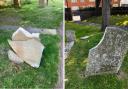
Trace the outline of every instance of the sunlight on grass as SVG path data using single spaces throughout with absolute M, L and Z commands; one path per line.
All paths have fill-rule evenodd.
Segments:
M 124 26 L 128 26 L 128 15 L 111 15 L 110 20 L 110 25 Z M 102 22 L 102 16 L 97 16 L 99 17 L 92 17 L 87 19 L 87 22 L 89 22 L 101 24 Z

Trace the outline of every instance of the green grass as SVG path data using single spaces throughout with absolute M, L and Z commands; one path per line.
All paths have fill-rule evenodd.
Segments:
M 66 89 L 127 89 L 128 87 L 128 77 L 126 79 L 126 77 L 122 79 L 118 79 L 117 75 L 113 74 L 108 74 L 93 76 L 87 78 L 83 77 L 84 71 L 85 71 L 88 58 L 88 55 L 89 49 L 93 47 L 98 44 L 100 40 L 102 37 L 103 33 L 101 32 L 97 29 L 94 29 L 96 28 L 91 26 L 90 25 L 90 29 L 85 29 L 89 27 L 89 26 L 86 26 L 82 27 L 86 30 L 77 31 L 77 30 L 81 29 L 81 26 L 73 23 L 66 23 L 66 30 L 73 29 L 75 30 L 76 29 L 76 35 L 78 35 L 80 36 L 77 36 L 77 40 L 72 48 L 69 56 L 66 60 L 65 69 L 66 74 L 65 78 L 69 80 L 67 81 L 66 82 Z M 128 75 L 128 56 L 126 56 L 124 60 L 123 64 L 121 68 L 121 70 L 127 74 L 127 77 Z M 85 34 L 96 34 L 85 40 L 80 40 L 79 37 L 84 35 Z M 72 24 L 72 27 L 68 27 L 71 25 L 69 24 Z M 95 33 L 97 32 L 98 34 Z
M 88 35 L 92 35 L 98 33 L 100 31 L 98 27 L 94 26 L 85 26 L 77 24 L 70 22 L 65 22 L 65 29 L 68 30 L 74 30 L 76 34 L 76 36 L 77 38 Z
M 42 59 L 41 64 L 39 68 L 33 68 L 29 66 L 29 65 L 25 63 L 17 65 L 13 63 L 8 59 L 7 52 L 10 48 L 8 44 L 7 39 L 10 39 L 13 31 L 6 31 L 2 30 L 4 31 L 0 31 L 0 38 L 1 36 L 0 43 L 0 88 L 38 88 L 45 89 L 54 88 L 57 82 L 58 78 L 58 73 L 59 49 L 58 44 L 60 40 L 59 36 L 55 35 L 55 36 L 46 35 L 42 35 L 40 36 L 42 44 L 43 43 L 45 47 Z
M 39 8 L 38 1 L 39 0 L 32 0 L 32 3 L 30 4 L 23 4 L 21 8 L 22 9 L 6 8 L 0 9 L 0 18 L 4 19 L 4 20 L 0 22 L 0 25 L 12 25 L 25 26 L 29 26 L 41 28 L 58 28 L 60 24 L 60 23 L 63 19 L 63 2 L 60 0 L 49 0 L 49 5 L 44 8 Z
M 128 26 L 128 15 L 111 15 L 110 20 L 110 25 L 124 26 Z M 100 25 L 102 22 L 102 16 L 98 16 L 100 17 L 92 17 L 87 19 L 87 22 L 99 23 Z

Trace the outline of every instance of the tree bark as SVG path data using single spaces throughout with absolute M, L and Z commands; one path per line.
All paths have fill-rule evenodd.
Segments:
M 110 1 L 112 0 L 103 0 L 102 3 L 102 26 L 101 30 L 104 31 L 107 26 L 109 26 L 110 12 Z
M 120 7 L 120 4 L 121 0 L 119 0 L 118 3 L 118 7 Z
M 95 0 L 96 13 L 97 17 L 99 14 L 99 7 L 101 0 Z
M 20 8 L 21 6 L 21 1 L 19 0 L 13 0 L 14 7 L 16 8 Z
M 40 7 L 44 7 L 48 5 L 48 0 L 39 0 L 39 5 Z

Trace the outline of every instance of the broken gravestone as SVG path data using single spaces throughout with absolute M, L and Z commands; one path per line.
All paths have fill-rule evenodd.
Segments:
M 68 56 L 71 49 L 74 44 L 75 38 L 76 40 L 75 33 L 75 32 L 71 30 L 67 30 L 66 33 L 66 42 L 67 40 L 65 47 L 65 58 L 64 58 L 65 60 Z
M 89 58 L 86 69 L 85 76 L 88 77 L 86 76 L 98 75 L 106 73 L 118 73 L 118 72 L 120 68 L 124 57 L 127 51 L 128 47 L 128 36 L 127 32 L 119 28 L 113 27 L 107 27 L 103 36 L 101 40 L 98 45 L 89 50 L 89 55 L 88 59 Z
M 66 36 L 67 42 L 75 41 L 76 37 L 75 36 L 75 31 L 69 30 L 66 31 Z
M 39 33 L 32 33 L 32 34 L 27 31 L 24 29 L 20 27 L 17 31 L 13 33 L 12 37 L 12 41 L 10 40 L 8 40 L 9 45 L 10 45 L 13 50 L 14 51 L 10 50 L 8 51 L 8 55 L 9 59 L 15 63 L 19 64 L 20 63 L 25 62 L 31 66 L 34 67 L 38 68 L 40 64 L 43 50 L 44 50 L 44 48 L 43 44 L 41 44 L 39 37 Z

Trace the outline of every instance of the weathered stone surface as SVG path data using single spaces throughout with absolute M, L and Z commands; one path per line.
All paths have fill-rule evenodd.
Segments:
M 67 42 L 65 46 L 65 60 L 67 58 L 73 45 L 74 45 L 74 41 L 70 42 Z
M 67 30 L 66 33 L 66 38 L 68 42 L 75 41 L 76 37 L 75 36 L 75 32 L 71 30 Z
M 57 35 L 57 33 L 56 29 L 44 29 L 44 31 L 43 29 L 41 33 L 44 34 Z
M 11 46 L 14 51 L 20 58 L 33 67 L 34 67 L 38 68 L 40 64 L 41 59 L 43 50 L 44 50 L 44 47 L 38 40 L 34 39 L 30 39 L 26 41 L 14 41 L 8 40 L 9 45 Z
M 39 39 L 39 33 L 32 33 L 32 34 L 27 31 L 21 27 L 20 28 L 19 27 L 17 31 L 13 33 L 12 38 L 12 40 L 17 41 L 22 41 L 34 38 Z
M 19 64 L 25 62 L 23 60 L 16 55 L 13 51 L 9 50 L 8 53 L 8 55 L 9 59 L 15 63 Z
M 128 47 L 128 36 L 127 32 L 121 29 L 114 27 L 107 27 L 104 34 L 103 38 L 101 40 L 98 45 L 93 48 L 89 50 L 89 55 L 88 59 L 89 58 L 86 69 L 85 75 L 88 76 L 101 74 L 108 73 L 116 73 L 118 72 L 120 68 L 124 57 L 127 51 Z

